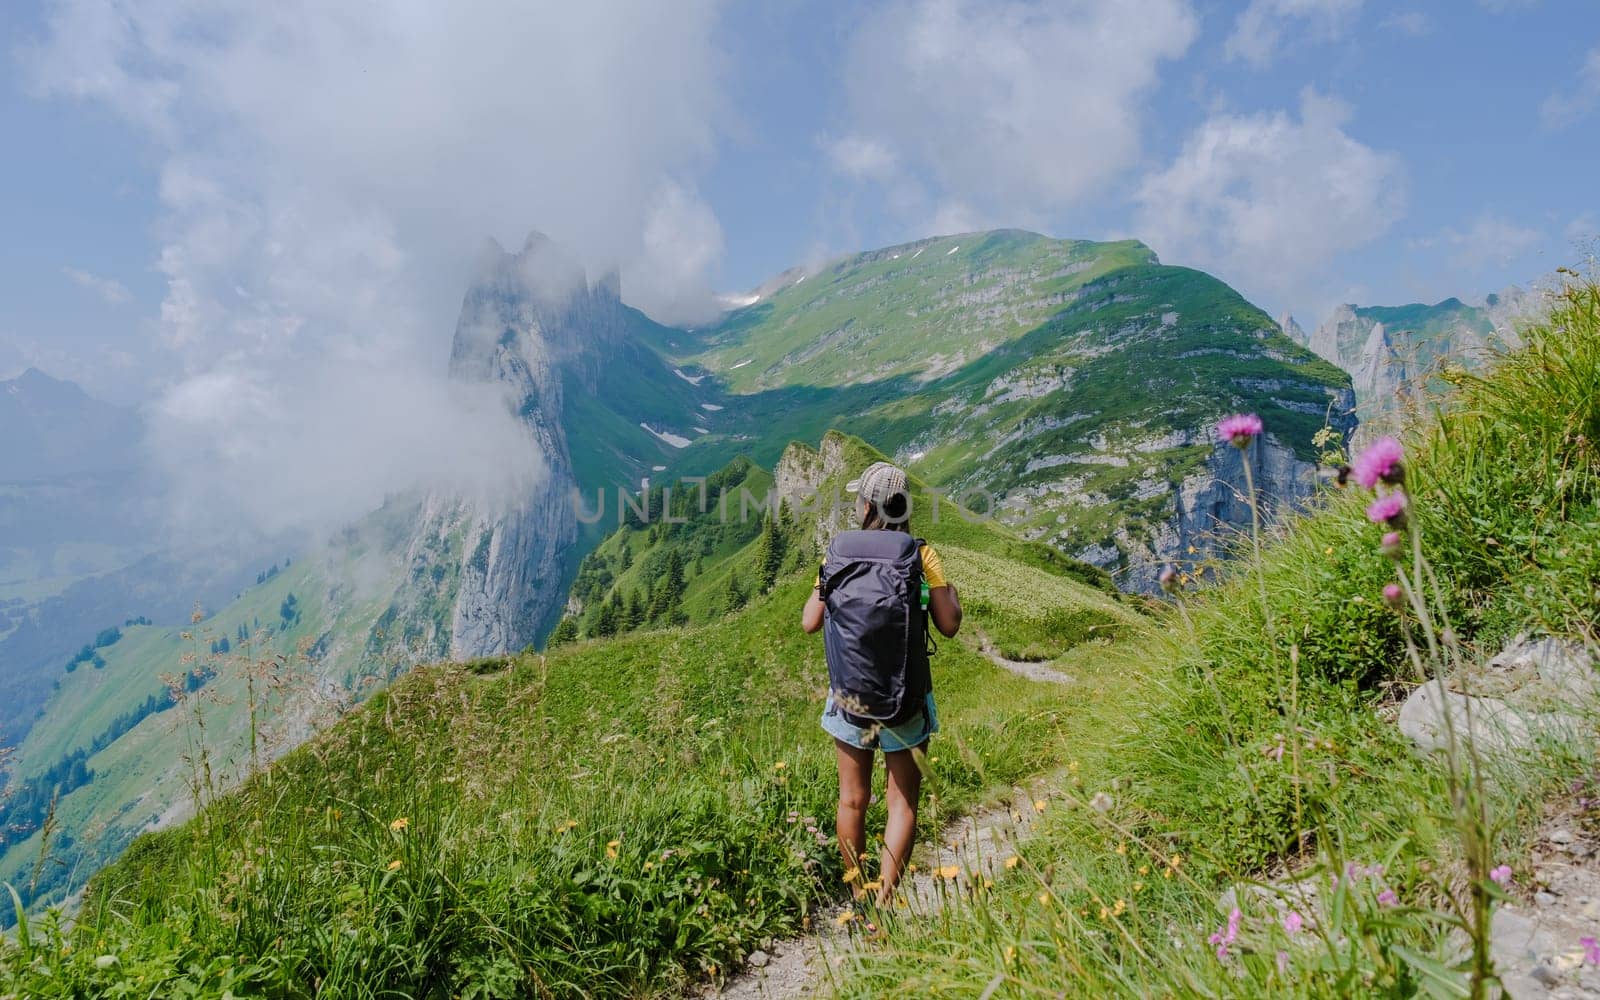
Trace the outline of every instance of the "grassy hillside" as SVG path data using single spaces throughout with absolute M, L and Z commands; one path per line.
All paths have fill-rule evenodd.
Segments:
M 652 487 L 620 512 L 618 529 L 585 557 L 573 587 L 569 617 L 557 639 L 607 636 L 643 627 L 706 622 L 741 608 L 751 597 L 770 588 L 778 577 L 817 567 L 827 530 L 818 528 L 819 519 L 837 529 L 848 518 L 851 501 L 845 487 L 853 472 L 885 457 L 859 439 L 831 430 L 821 441 L 822 452 L 796 441 L 786 448 L 777 468 L 791 480 L 784 495 L 776 477 L 742 456 L 703 480 L 678 481 Z M 1103 570 L 1069 559 L 1047 545 L 1026 542 L 972 511 L 945 500 L 937 521 L 925 510 L 926 520 L 914 519 L 913 529 L 963 560 L 1023 564 L 1115 596 L 1116 588 Z M 910 483 L 915 496 L 929 498 L 929 484 L 913 476 Z M 1028 619 L 1046 616 L 1038 609 Z M 1016 628 L 1019 621 L 997 626 Z
M 334 550 L 327 560 L 302 560 L 242 593 L 236 601 L 185 626 L 134 625 L 120 628 L 120 639 L 94 652 L 100 657 L 65 673 L 39 719 L 8 760 L 12 778 L 0 847 L 0 880 L 16 886 L 25 903 L 57 903 L 81 889 L 89 877 L 147 828 L 185 814 L 289 748 L 363 694 L 410 664 L 393 643 L 377 635 L 395 593 L 392 572 L 381 584 L 374 575 L 384 560 L 363 539 Z

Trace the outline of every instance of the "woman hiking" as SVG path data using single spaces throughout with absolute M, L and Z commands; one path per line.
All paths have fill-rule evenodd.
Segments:
M 865 814 L 870 801 L 875 751 L 883 750 L 887 769 L 887 820 L 876 901 L 882 907 L 890 902 L 914 847 L 923 755 L 929 739 L 939 728 L 928 662 L 932 650 L 927 621 L 945 637 L 955 637 L 963 615 L 956 590 L 945 577 L 940 557 L 932 547 L 911 536 L 908 479 L 902 468 L 878 461 L 847 487 L 857 498 L 855 510 L 861 531 L 844 531 L 834 539 L 802 614 L 802 628 L 809 634 L 824 628 L 831 690 L 820 725 L 835 741 L 840 788 L 835 827 L 848 876 L 858 901 L 868 895 L 860 865 L 866 851 Z

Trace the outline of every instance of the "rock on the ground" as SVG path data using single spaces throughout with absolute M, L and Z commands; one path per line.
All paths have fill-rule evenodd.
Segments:
M 1434 679 L 1414 690 L 1399 709 L 1398 726 L 1424 753 L 1448 748 L 1450 728 L 1454 728 L 1458 740 L 1464 740 L 1470 716 L 1472 736 L 1478 749 L 1496 753 L 1529 749 L 1541 741 L 1568 742 L 1587 728 L 1577 712 L 1600 701 L 1600 679 L 1591 656 L 1582 645 L 1548 637 L 1534 639 L 1519 635 L 1483 667 L 1449 679 L 1449 685 Z M 1471 695 L 1455 689 L 1465 687 Z
M 1532 900 L 1503 905 L 1495 910 L 1491 927 L 1491 953 L 1497 970 L 1512 1000 L 1535 998 L 1557 1000 L 1600 1000 L 1600 967 L 1587 961 L 1583 939 L 1600 937 L 1600 872 L 1592 862 L 1576 863 L 1563 846 L 1544 851 L 1536 845 L 1532 862 L 1532 885 L 1544 887 L 1533 894 Z M 1569 844 L 1585 840 L 1556 822 L 1551 822 L 1540 842 L 1552 844 L 1557 836 L 1564 835 Z

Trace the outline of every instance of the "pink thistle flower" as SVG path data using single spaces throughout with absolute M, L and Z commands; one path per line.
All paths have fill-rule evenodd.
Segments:
M 1402 606 L 1404 602 L 1404 596 L 1401 588 L 1398 584 L 1392 583 L 1385 586 L 1382 591 L 1384 600 L 1391 607 L 1398 608 Z
M 1600 944 L 1595 937 L 1591 936 L 1580 939 L 1580 945 L 1585 949 L 1585 961 L 1591 964 L 1600 965 Z
M 1241 449 L 1248 448 L 1253 439 L 1261 434 L 1264 428 L 1260 417 L 1254 414 L 1236 414 L 1225 418 L 1217 424 L 1217 433 L 1220 440 Z
M 1503 864 L 1492 869 L 1489 873 L 1489 878 L 1497 884 L 1503 887 L 1509 886 L 1512 880 L 1512 870 L 1510 866 Z
M 1393 437 L 1383 437 L 1374 442 L 1355 459 L 1352 466 L 1352 475 L 1363 488 L 1373 489 L 1379 481 L 1395 486 L 1404 480 L 1402 461 L 1404 454 L 1402 446 Z
M 1378 498 L 1367 509 L 1366 514 L 1371 523 L 1388 525 L 1398 527 L 1404 516 L 1407 504 L 1404 493 L 1394 492 Z
M 1377 900 L 1381 906 L 1391 907 L 1399 904 L 1399 898 L 1393 890 L 1386 889 L 1378 895 Z
M 1290 957 L 1287 951 L 1279 950 L 1276 954 L 1276 962 L 1278 971 L 1281 975 L 1287 973 L 1290 963 Z
M 1214 933 L 1208 937 L 1208 943 L 1215 945 L 1217 958 L 1221 960 L 1226 959 L 1229 946 L 1236 941 L 1243 913 L 1236 906 L 1230 913 L 1226 927 Z
M 1285 932 L 1291 936 L 1298 933 L 1302 929 L 1304 921 L 1302 916 L 1296 911 L 1292 910 L 1285 914 L 1282 921 Z
M 1392 559 L 1399 559 L 1403 553 L 1403 537 L 1399 531 L 1390 531 L 1383 536 L 1380 548 L 1381 554 Z

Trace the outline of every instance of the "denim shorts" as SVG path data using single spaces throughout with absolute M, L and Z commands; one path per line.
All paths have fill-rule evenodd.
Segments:
M 939 722 L 933 693 L 926 695 L 925 710 L 906 722 L 894 727 L 858 727 L 847 721 L 830 696 L 820 721 L 824 731 L 847 744 L 860 749 L 881 749 L 885 752 L 897 752 L 923 746 L 931 736 L 939 731 Z

